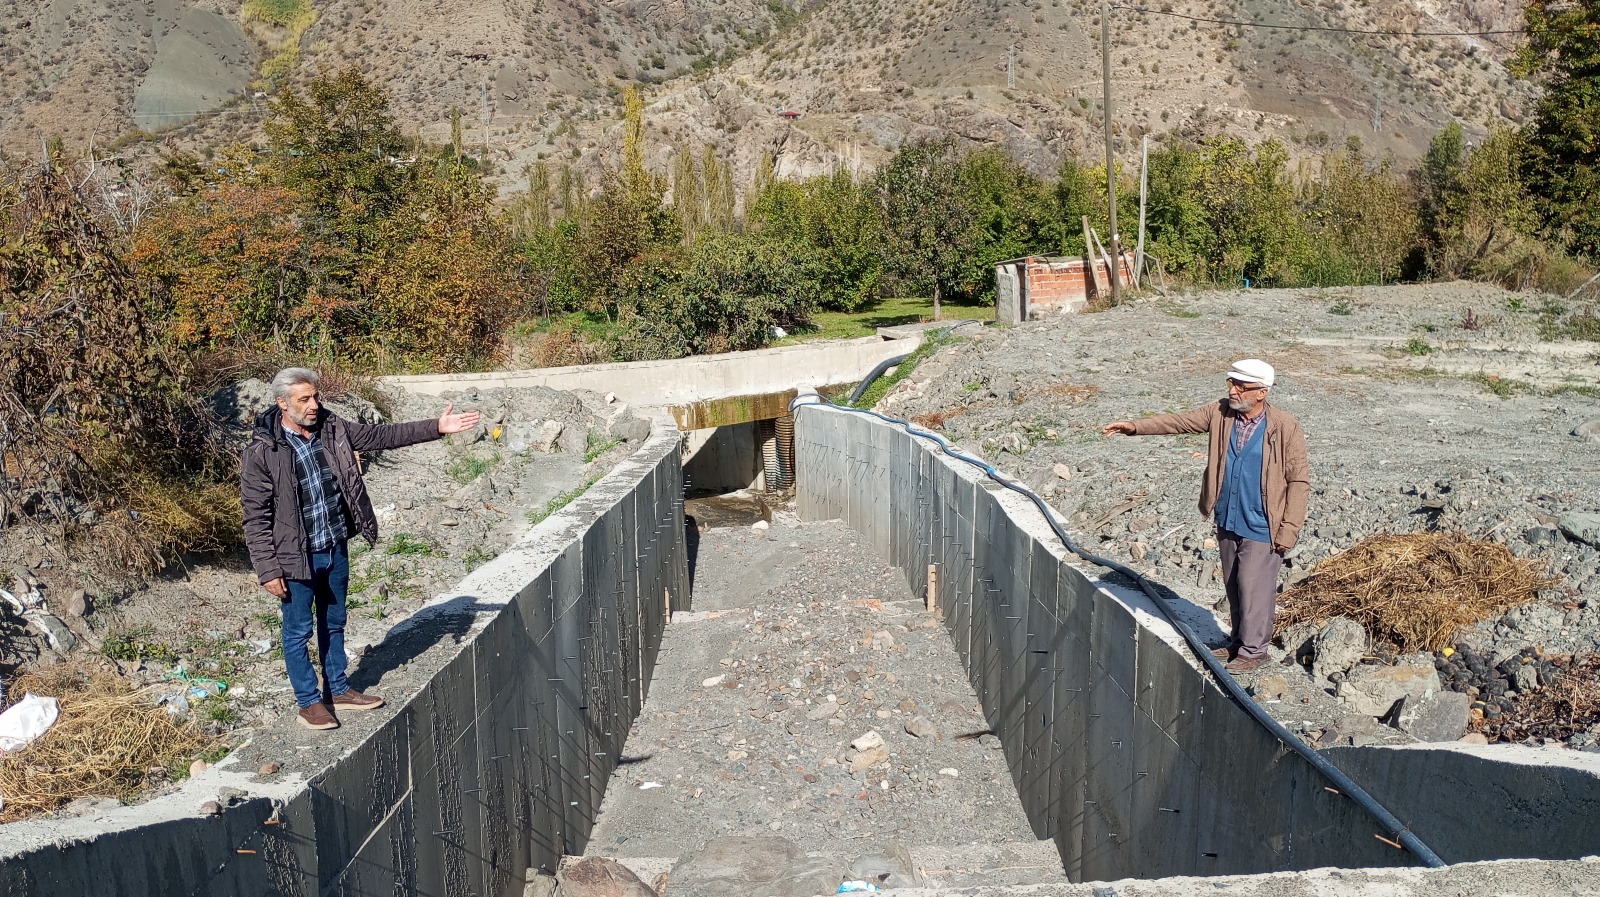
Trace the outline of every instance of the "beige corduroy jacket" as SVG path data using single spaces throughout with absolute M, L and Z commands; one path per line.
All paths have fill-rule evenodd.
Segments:
M 1296 417 L 1268 402 L 1263 451 L 1263 501 L 1274 543 L 1285 551 L 1295 545 L 1307 517 L 1310 491 L 1310 470 L 1304 434 Z M 1199 511 L 1211 520 L 1222 487 L 1227 447 L 1236 413 L 1229 409 L 1226 398 L 1185 412 L 1158 415 L 1134 421 L 1136 436 L 1209 433 L 1208 463 L 1201 483 Z

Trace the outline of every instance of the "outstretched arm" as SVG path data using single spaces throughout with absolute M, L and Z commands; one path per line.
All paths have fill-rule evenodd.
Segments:
M 1179 413 L 1155 415 L 1137 420 L 1121 420 L 1110 423 L 1101 430 L 1104 436 L 1125 435 L 1173 435 L 1208 432 L 1217 407 L 1214 402 L 1200 407 Z

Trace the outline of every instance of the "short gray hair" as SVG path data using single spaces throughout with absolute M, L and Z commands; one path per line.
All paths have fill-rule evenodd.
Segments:
M 272 392 L 275 399 L 287 398 L 295 385 L 309 384 L 315 387 L 319 386 L 319 378 L 316 372 L 306 368 L 298 367 L 290 367 L 282 370 L 274 377 L 271 383 Z

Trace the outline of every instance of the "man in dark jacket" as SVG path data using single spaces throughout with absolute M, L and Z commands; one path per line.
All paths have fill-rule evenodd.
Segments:
M 449 406 L 439 419 L 392 425 L 366 425 L 343 420 L 321 407 L 316 373 L 304 368 L 286 368 L 271 382 L 276 405 L 257 417 L 253 438 L 242 456 L 242 498 L 246 544 L 257 579 L 283 606 L 282 644 L 288 675 L 299 706 L 298 720 L 310 729 L 333 729 L 339 725 L 332 710 L 371 710 L 383 705 L 383 699 L 350 689 L 346 676 L 344 637 L 349 566 L 346 541 L 358 533 L 371 544 L 377 540 L 377 523 L 355 453 L 403 447 L 471 429 L 480 421 L 478 412 L 455 414 Z M 314 624 L 327 701 L 307 653 Z
M 1310 478 L 1306 441 L 1296 417 L 1266 400 L 1275 382 L 1275 368 L 1258 358 L 1237 361 L 1227 375 L 1227 397 L 1189 411 L 1111 423 L 1102 429 L 1105 435 L 1159 435 L 1209 433 L 1208 463 L 1202 482 L 1198 509 L 1216 522 L 1224 584 L 1230 608 L 1232 628 L 1230 644 L 1212 651 L 1234 674 L 1254 670 L 1267 660 L 1266 646 L 1272 637 L 1279 575 L 1284 553 L 1295 545 L 1308 514 Z

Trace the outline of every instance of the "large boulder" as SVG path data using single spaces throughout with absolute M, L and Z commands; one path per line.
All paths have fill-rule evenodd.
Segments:
M 1469 720 L 1470 700 L 1466 694 L 1445 690 L 1421 699 L 1406 697 L 1398 714 L 1396 727 L 1423 742 L 1451 742 L 1459 740 L 1466 730 Z
M 1594 547 L 1600 547 L 1600 513 L 1574 513 L 1561 518 L 1558 525 L 1562 533 L 1572 540 L 1584 543 Z
M 1338 685 L 1337 697 L 1347 704 L 1351 712 L 1374 717 L 1384 717 L 1390 714 L 1397 702 L 1406 699 L 1424 700 L 1440 693 L 1441 686 L 1437 671 L 1431 663 L 1407 657 L 1395 666 L 1359 665 L 1350 670 Z
M 1313 665 L 1312 672 L 1317 682 L 1329 682 L 1334 673 L 1344 673 L 1352 668 L 1365 656 L 1368 644 L 1367 634 L 1360 624 L 1346 617 L 1338 617 L 1331 620 L 1312 640 Z
M 637 877 L 630 869 L 613 859 L 602 857 L 588 857 L 571 864 L 562 869 L 558 875 L 562 897 L 657 897 L 655 890 Z

